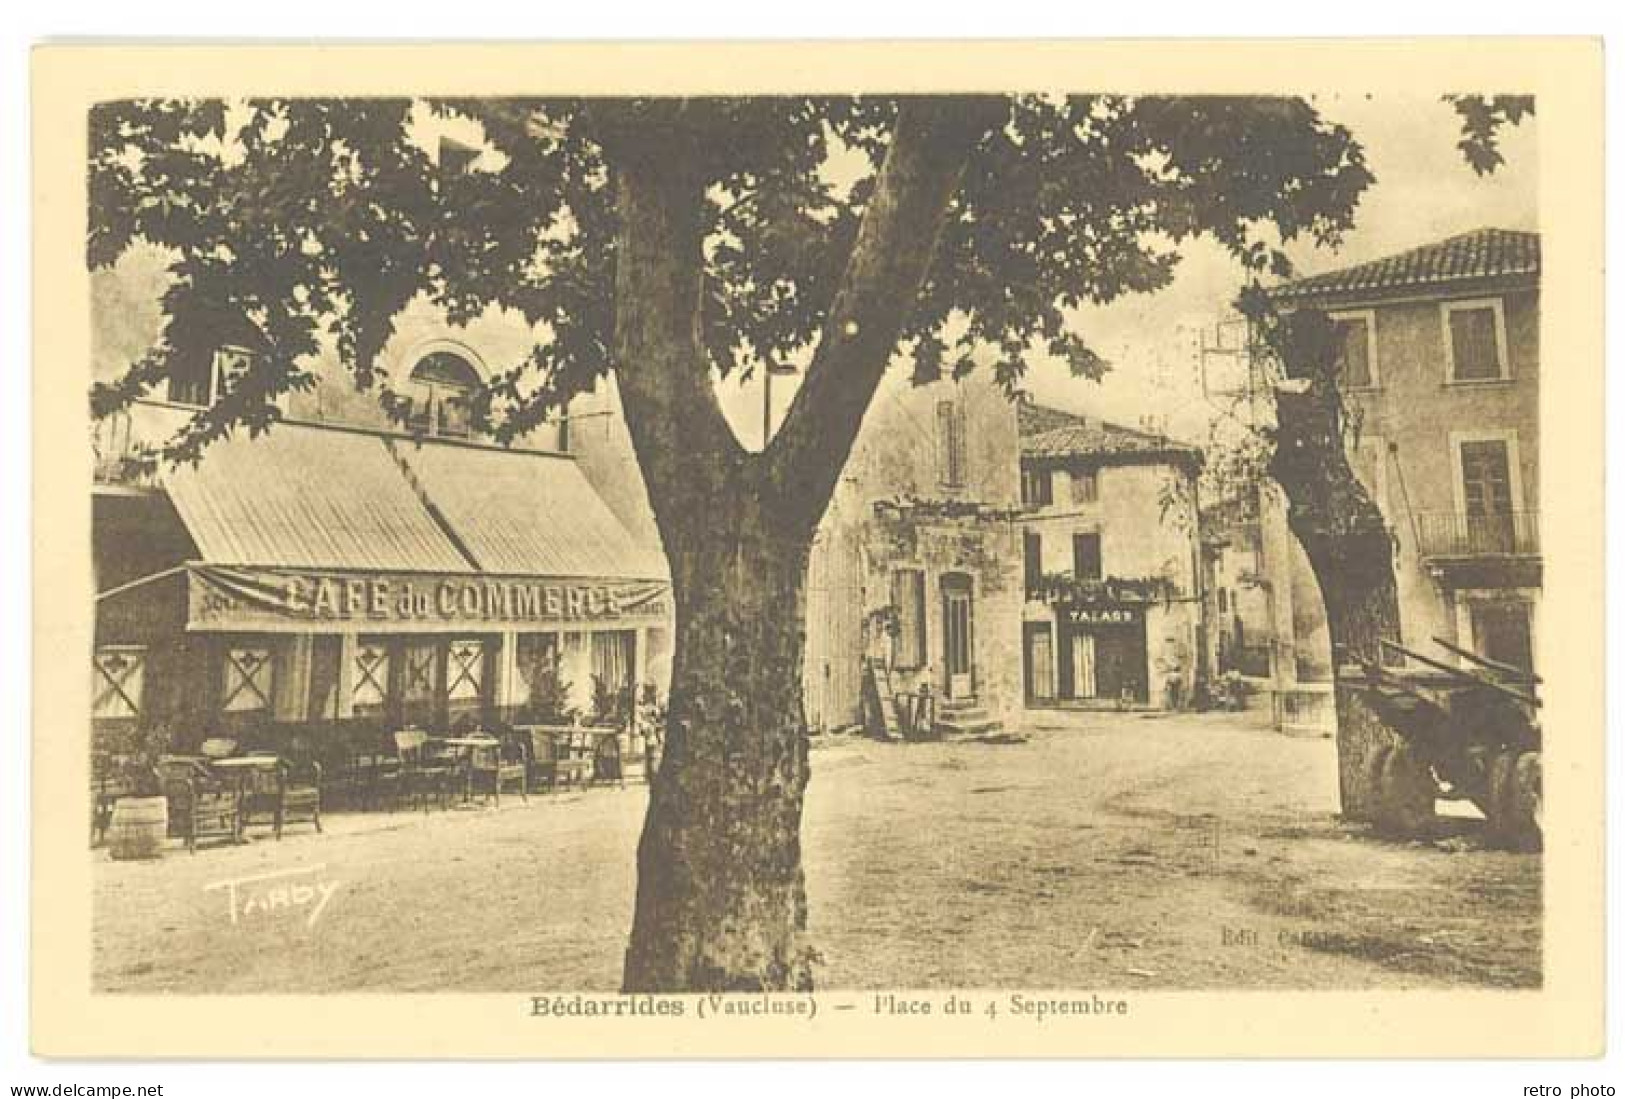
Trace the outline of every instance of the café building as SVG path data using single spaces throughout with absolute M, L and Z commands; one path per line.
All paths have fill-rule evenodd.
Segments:
M 384 728 L 406 724 L 435 728 L 512 715 L 562 689 L 575 709 L 588 711 L 594 696 L 654 684 L 663 691 L 671 651 L 671 604 L 666 566 L 657 546 L 631 535 L 569 453 L 510 449 L 471 439 L 424 437 L 317 422 L 283 422 L 255 438 L 242 433 L 209 446 L 198 464 L 163 468 L 148 483 L 100 484 L 93 499 L 93 541 L 97 581 L 93 716 L 102 722 L 168 723 L 182 739 L 251 734 L 254 725 L 371 721 Z

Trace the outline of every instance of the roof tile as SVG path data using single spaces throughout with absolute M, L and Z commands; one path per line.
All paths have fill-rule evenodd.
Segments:
M 1127 457 L 1168 460 L 1201 461 L 1201 453 L 1198 448 L 1167 437 L 1025 401 L 1018 406 L 1022 457 L 1099 457 L 1119 459 Z
M 1276 300 L 1297 301 L 1367 292 L 1404 289 L 1502 277 L 1539 274 L 1541 263 L 1540 236 L 1537 232 L 1482 228 L 1375 260 L 1287 282 L 1269 291 Z

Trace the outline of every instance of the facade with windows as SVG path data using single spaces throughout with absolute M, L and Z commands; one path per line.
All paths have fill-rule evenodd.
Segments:
M 409 725 L 440 729 L 569 708 L 589 717 L 646 684 L 664 692 L 671 655 L 671 606 L 666 566 L 611 384 L 572 403 L 565 416 L 507 447 L 481 437 L 473 403 L 485 379 L 524 360 L 536 336 L 516 318 L 491 313 L 456 329 L 424 302 L 405 310 L 377 363 L 379 379 L 402 403 L 397 418 L 386 415 L 376 394 L 359 393 L 331 355 L 309 363 L 318 384 L 282 398 L 283 421 L 256 438 L 240 431 L 207 447 L 197 465 L 169 467 L 146 461 L 144 447 L 160 443 L 230 385 L 251 360 L 252 351 L 228 346 L 93 427 L 96 475 L 92 514 L 97 593 L 92 713 L 98 727 L 167 724 L 180 746 L 213 736 L 252 737 L 265 728 L 362 722 L 384 730 Z M 115 370 L 144 350 L 151 335 L 98 323 L 98 370 Z
M 974 707 L 998 722 L 1014 721 L 1022 708 L 1019 655 L 1021 593 L 1016 523 L 1019 495 L 1015 406 L 982 370 L 966 378 L 914 386 L 904 372 L 889 373 L 868 411 L 838 487 L 815 537 L 806 582 L 807 628 L 803 694 L 810 726 L 835 729 L 861 722 L 864 664 L 883 670 L 896 694 L 917 695 L 923 688 L 945 709 Z
M 1196 479 L 1203 461 L 1199 450 L 1174 440 L 1026 401 L 1020 407 L 1024 605 L 1022 646 L 1025 695 L 1029 705 L 1100 704 L 1179 708 L 1189 699 L 1206 663 Z
M 1351 427 L 1350 462 L 1383 512 L 1393 535 L 1404 644 L 1443 656 L 1430 641 L 1436 637 L 1521 669 L 1535 667 L 1542 574 L 1539 521 L 1539 307 L 1540 241 L 1537 233 L 1482 229 L 1360 265 L 1298 280 L 1271 291 L 1281 309 L 1316 307 L 1333 319 L 1342 340 L 1342 389 Z

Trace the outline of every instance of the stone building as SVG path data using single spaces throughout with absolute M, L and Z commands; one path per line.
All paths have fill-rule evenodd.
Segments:
M 1030 705 L 1099 703 L 1177 708 L 1190 698 L 1197 679 L 1205 674 L 1207 640 L 1203 621 L 1197 483 L 1203 457 L 1198 449 L 1165 437 L 1027 402 L 1019 408 L 1024 586 L 1023 653 L 1025 695 Z
M 374 394 L 359 393 L 334 353 L 317 354 L 304 363 L 316 384 L 280 398 L 281 421 L 259 437 L 241 429 L 206 448 L 198 464 L 173 467 L 141 459 L 214 399 L 248 361 L 248 352 L 226 346 L 92 426 L 96 474 L 91 515 L 97 591 L 94 714 L 99 724 L 165 723 L 183 738 L 265 726 L 369 720 L 446 727 L 461 718 L 521 711 L 552 683 L 565 685 L 568 705 L 589 714 L 604 695 L 668 681 L 672 635 L 668 574 L 612 383 L 574 401 L 566 413 L 507 447 L 480 435 L 468 399 L 484 380 L 525 360 L 536 336 L 520 318 L 493 311 L 457 327 L 421 299 L 403 311 L 375 366 L 382 383 L 411 402 L 410 424 L 391 422 Z M 137 256 L 97 278 L 95 376 L 108 381 L 151 345 L 157 333 L 162 260 Z
M 1540 239 L 1537 233 L 1484 228 L 1365 263 L 1291 281 L 1271 291 L 1281 310 L 1311 307 L 1327 312 L 1343 338 L 1341 389 L 1352 430 L 1350 460 L 1389 523 L 1395 546 L 1394 562 L 1404 643 L 1440 655 L 1430 640 L 1437 637 L 1517 667 L 1534 668 L 1542 571 L 1539 520 L 1539 317 Z
M 1019 495 L 1016 408 L 985 372 L 915 387 L 905 372 L 889 372 L 869 409 L 812 550 L 807 579 L 807 640 L 804 681 L 807 716 L 813 728 L 837 728 L 862 722 L 865 661 L 884 671 L 896 695 L 917 695 L 924 687 L 936 701 L 938 718 L 947 729 L 982 729 L 1017 719 L 1022 708 L 1020 633 L 1022 595 L 1016 524 Z

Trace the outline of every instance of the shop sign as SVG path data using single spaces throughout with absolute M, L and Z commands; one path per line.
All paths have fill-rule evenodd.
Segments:
M 479 623 L 556 625 L 661 618 L 667 613 L 666 583 L 655 581 L 589 581 L 410 574 L 360 574 L 227 566 L 195 565 L 189 571 L 189 625 L 191 629 L 248 630 L 344 624 L 381 629 L 422 629 Z
M 1136 606 L 1102 604 L 1067 607 L 1063 610 L 1064 620 L 1073 625 L 1084 626 L 1131 626 L 1141 622 L 1144 609 Z

